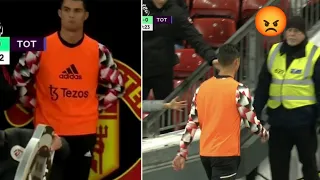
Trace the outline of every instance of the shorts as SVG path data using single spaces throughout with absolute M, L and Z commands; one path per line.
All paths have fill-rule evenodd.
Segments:
M 200 156 L 201 160 L 207 175 L 208 179 L 209 180 L 235 180 L 240 162 L 240 156 L 220 157 L 208 157 Z

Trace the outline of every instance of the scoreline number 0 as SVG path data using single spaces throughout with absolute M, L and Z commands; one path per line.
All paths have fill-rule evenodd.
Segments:
M 148 18 L 145 18 L 145 22 L 148 22 Z

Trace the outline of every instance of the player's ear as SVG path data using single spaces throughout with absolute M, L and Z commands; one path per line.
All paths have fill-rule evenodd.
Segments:
M 87 20 L 89 16 L 89 12 L 87 10 L 85 13 L 85 20 Z
M 61 19 L 61 9 L 58 9 L 58 15 Z

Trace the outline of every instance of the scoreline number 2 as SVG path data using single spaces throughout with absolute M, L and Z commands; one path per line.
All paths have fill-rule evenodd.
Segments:
M 2 54 L 0 54 L 0 61 L 4 61 L 4 55 Z M 0 40 L 0 42 L 0 47 L 2 44 Z

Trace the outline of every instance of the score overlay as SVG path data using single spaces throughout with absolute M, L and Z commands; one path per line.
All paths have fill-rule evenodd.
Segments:
M 0 37 L 0 65 L 9 65 L 10 63 L 10 37 Z
M 153 31 L 153 16 L 142 16 L 142 31 Z

